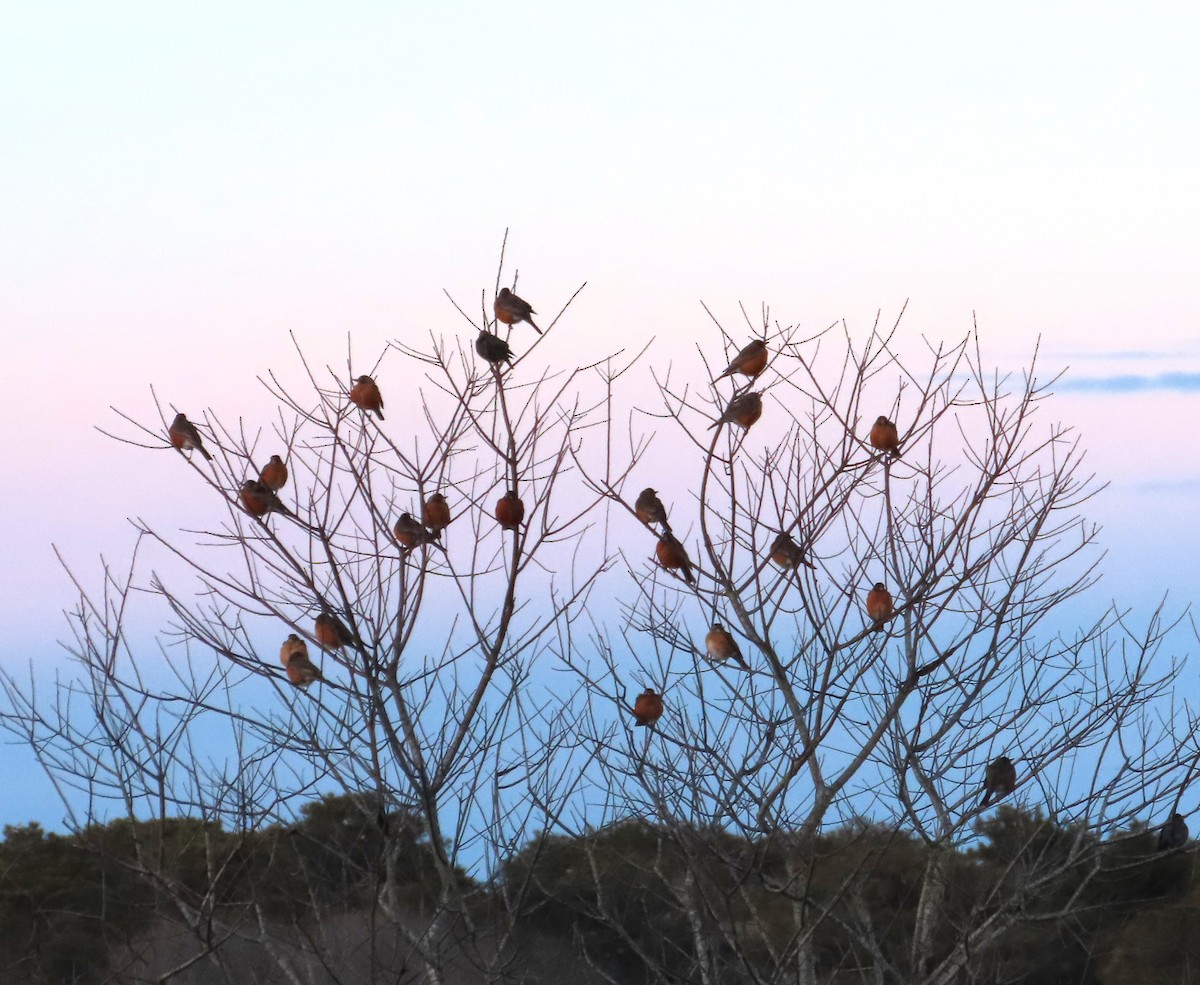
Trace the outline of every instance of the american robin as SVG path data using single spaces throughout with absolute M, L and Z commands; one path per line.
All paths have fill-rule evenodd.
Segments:
M 769 353 L 765 340 L 754 340 L 742 348 L 716 380 L 739 373 L 751 378 L 755 378 L 762 373 L 768 363 Z
M 240 496 L 242 504 L 246 511 L 257 518 L 261 518 L 272 512 L 278 512 L 290 517 L 294 517 L 293 513 L 287 508 L 273 491 L 260 481 L 252 479 L 245 479 L 240 489 Z
M 198 450 L 206 460 L 212 461 L 212 455 L 204 448 L 199 432 L 183 413 L 177 413 L 168 430 L 171 445 L 181 452 L 193 449 Z
M 346 626 L 335 616 L 327 612 L 322 612 L 316 617 L 314 631 L 315 638 L 322 647 L 328 649 L 339 649 L 354 642 L 354 637 Z
M 1183 816 L 1178 813 L 1174 813 L 1171 818 L 1163 827 L 1160 832 L 1157 848 L 1160 851 L 1167 851 L 1182 848 L 1188 843 L 1189 831 Z
M 1008 795 L 1015 789 L 1017 778 L 1014 764 L 1007 756 L 1000 756 L 987 765 L 985 770 L 984 789 L 984 797 L 980 804 L 981 808 Z
M 523 502 L 514 490 L 509 490 L 496 504 L 494 514 L 503 529 L 516 531 L 523 520 L 525 508 Z
M 654 489 L 648 487 L 639 494 L 635 502 L 635 514 L 644 524 L 660 523 L 666 532 L 670 532 L 671 528 L 668 521 L 665 508 Z
M 436 535 L 427 529 L 408 512 L 402 512 L 394 526 L 394 533 L 397 540 L 405 549 L 411 550 L 419 546 L 432 543 L 437 539 Z
M 279 455 L 272 455 L 270 459 L 260 472 L 259 481 L 271 490 L 277 492 L 288 482 L 288 469 Z
M 746 670 L 750 668 L 744 659 L 736 642 L 732 636 L 720 623 L 714 622 L 705 638 L 705 643 L 708 660 L 715 662 L 724 662 L 731 659 Z
M 785 569 L 794 569 L 801 564 L 815 570 L 815 566 L 803 557 L 802 549 L 789 534 L 782 532 L 773 541 L 770 551 L 770 559 L 778 566 Z
M 365 411 L 374 412 L 380 420 L 384 420 L 383 410 L 384 404 L 380 390 L 373 378 L 367 375 L 361 375 L 355 381 L 350 391 L 349 396 L 351 401 Z
M 476 354 L 494 366 L 504 362 L 512 363 L 514 354 L 506 342 L 495 335 L 482 329 L 475 343 Z
M 683 545 L 669 532 L 664 532 L 657 543 L 656 552 L 659 563 L 664 569 L 681 570 L 684 578 L 688 584 L 694 584 L 695 581 L 690 560 Z
M 647 687 L 644 692 L 638 695 L 632 710 L 637 726 L 651 727 L 657 722 L 664 712 L 664 705 L 662 697 L 651 688 Z
M 494 302 L 494 312 L 497 319 L 508 325 L 514 325 L 523 321 L 529 323 L 539 335 L 543 334 L 530 316 L 536 313 L 529 303 L 513 293 L 506 287 L 500 289 L 499 293 Z
M 281 647 L 280 658 L 290 682 L 298 687 L 306 687 L 315 680 L 323 680 L 320 671 L 310 660 L 307 646 L 303 640 L 294 633 L 288 636 Z
M 712 429 L 726 423 L 735 423 L 747 430 L 762 416 L 762 400 L 759 392 L 749 392 L 735 397 L 730 401 L 720 418 L 707 428 Z
M 439 532 L 450 524 L 451 516 L 446 499 L 440 492 L 435 492 L 423 503 L 422 512 L 422 517 L 424 525 L 435 533 Z
M 890 454 L 900 457 L 898 432 L 895 424 L 886 417 L 880 415 L 872 426 L 869 435 L 869 443 L 876 449 Z
M 866 599 L 866 612 L 875 624 L 876 628 L 881 628 L 883 623 L 890 618 L 894 611 L 894 605 L 892 597 L 882 582 L 876 582 L 868 593 Z

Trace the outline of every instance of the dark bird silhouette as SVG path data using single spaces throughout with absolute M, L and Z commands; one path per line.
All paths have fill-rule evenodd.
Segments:
M 371 376 L 361 375 L 355 381 L 349 393 L 350 400 L 364 411 L 372 412 L 376 414 L 380 420 L 384 420 L 383 408 L 384 404 L 380 390 Z
M 647 687 L 636 699 L 632 710 L 637 726 L 652 727 L 661 717 L 664 711 L 664 703 L 661 695 L 657 693 L 651 688 Z
M 1014 763 L 1007 756 L 1000 756 L 987 765 L 985 770 L 984 787 L 984 796 L 979 807 L 984 808 L 990 803 L 997 801 L 1011 793 L 1015 789 L 1017 778 Z
M 648 525 L 655 523 L 661 524 L 664 531 L 670 532 L 671 528 L 667 518 L 665 507 L 657 495 L 655 489 L 647 487 L 638 496 L 635 502 L 635 513 L 639 520 Z
M 402 512 L 394 525 L 393 532 L 399 544 L 407 550 L 412 550 L 419 546 L 435 543 L 437 535 L 427 529 L 408 512 Z
M 435 492 L 424 502 L 422 510 L 422 518 L 425 526 L 435 533 L 439 532 L 450 524 L 451 516 L 445 496 L 439 492 Z
M 513 352 L 505 341 L 497 336 L 482 329 L 475 343 L 475 348 L 478 355 L 486 361 L 493 365 L 497 365 L 504 362 L 512 363 L 513 357 Z
M 498 501 L 495 507 L 494 516 L 503 529 L 517 531 L 524 517 L 525 507 L 515 490 L 510 490 Z
M 296 516 L 282 502 L 276 494 L 259 480 L 251 479 L 246 479 L 240 488 L 239 493 L 242 504 L 246 512 L 260 519 L 272 512 L 277 512 L 289 517 Z
M 763 408 L 760 392 L 755 391 L 738 395 L 731 400 L 718 420 L 712 423 L 708 429 L 716 428 L 725 423 L 736 423 L 747 431 L 761 417 Z
M 1163 827 L 1160 832 L 1157 848 L 1160 851 L 1168 851 L 1182 848 L 1187 844 L 1189 833 L 1184 817 L 1178 813 L 1174 813 L 1171 818 Z
M 769 353 L 765 340 L 754 340 L 742 348 L 716 380 L 739 373 L 753 379 L 762 373 L 768 363 Z
M 494 302 L 494 312 L 497 319 L 510 326 L 524 321 L 531 325 L 538 334 L 542 334 L 541 329 L 533 322 L 531 315 L 536 313 L 529 303 L 515 294 L 506 287 L 500 290 Z
M 785 569 L 794 569 L 801 564 L 815 570 L 815 565 L 805 559 L 801 548 L 789 534 L 781 532 L 773 541 L 770 551 L 770 559 L 779 567 Z
M 172 446 L 181 452 L 194 449 L 200 452 L 206 460 L 212 461 L 212 455 L 204 448 L 200 434 L 196 428 L 183 413 L 178 413 L 169 427 L 168 432 L 170 442 Z

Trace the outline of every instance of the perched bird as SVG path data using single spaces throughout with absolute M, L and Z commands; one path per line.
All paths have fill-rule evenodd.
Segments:
M 451 517 L 447 502 L 443 494 L 435 492 L 423 503 L 422 512 L 422 517 L 424 525 L 436 534 L 449 525 L 451 521 Z
M 515 490 L 510 490 L 496 503 L 494 514 L 502 529 L 516 531 L 523 520 L 525 508 L 522 501 Z
M 713 429 L 725 423 L 735 423 L 747 430 L 762 416 L 762 400 L 758 391 L 741 394 L 733 398 L 719 419 L 712 424 L 707 429 Z
M 802 549 L 789 534 L 782 532 L 773 541 L 770 551 L 770 559 L 778 566 L 785 569 L 793 569 L 802 564 L 815 570 L 815 566 L 803 557 Z
M 512 363 L 514 354 L 506 342 L 495 335 L 482 329 L 475 343 L 476 354 L 494 366 L 504 362 Z
M 272 455 L 270 459 L 260 472 L 259 481 L 274 492 L 278 492 L 287 482 L 289 473 L 285 464 L 279 455 Z
M 1183 816 L 1178 813 L 1174 813 L 1171 818 L 1162 828 L 1159 836 L 1157 848 L 1160 851 L 1167 851 L 1182 848 L 1188 843 L 1189 831 Z
M 530 316 L 536 313 L 530 304 L 505 287 L 500 289 L 499 293 L 494 302 L 494 312 L 497 319 L 508 325 L 514 325 L 523 321 L 529 323 L 539 335 L 543 334 Z
M 651 688 L 647 687 L 636 699 L 632 710 L 637 726 L 652 726 L 657 722 L 664 712 L 664 705 L 662 697 Z
M 669 532 L 664 532 L 656 545 L 656 555 L 661 566 L 665 569 L 673 570 L 677 569 L 682 571 L 684 578 L 688 584 L 694 584 L 695 581 L 690 560 L 683 545 Z
M 899 450 L 899 438 L 896 425 L 886 417 L 881 415 L 872 426 L 869 435 L 869 443 L 876 449 L 886 453 L 891 453 L 897 457 L 901 454 Z
M 257 518 L 261 518 L 272 512 L 278 512 L 290 517 L 295 516 L 271 489 L 260 481 L 252 479 L 246 479 L 240 488 L 240 496 L 242 504 L 246 511 Z
M 868 616 L 875 623 L 876 629 L 881 628 L 883 623 L 891 617 L 894 611 L 894 605 L 892 597 L 882 582 L 876 582 L 867 595 L 865 605 Z
M 327 612 L 322 612 L 315 619 L 314 636 L 322 647 L 328 649 L 339 649 L 354 642 L 353 634 L 336 616 Z
M 987 765 L 985 770 L 984 789 L 984 796 L 979 807 L 985 807 L 990 803 L 1001 799 L 1011 793 L 1015 788 L 1017 780 L 1015 767 L 1012 761 L 1006 756 L 1000 756 Z
M 206 460 L 212 461 L 212 455 L 204 448 L 199 432 L 183 413 L 177 413 L 168 430 L 171 445 L 181 452 L 194 449 L 199 451 Z
M 437 539 L 437 535 L 428 530 L 408 512 L 402 512 L 394 526 L 394 533 L 397 540 L 404 549 L 410 550 L 423 545 L 432 543 Z
M 323 679 L 319 669 L 310 661 L 307 644 L 293 632 L 287 638 L 281 646 L 280 659 L 290 682 L 296 686 L 305 687 L 314 681 Z
M 666 532 L 670 532 L 671 528 L 668 521 L 665 508 L 654 489 L 647 487 L 638 496 L 635 502 L 635 514 L 644 524 L 660 523 Z
M 749 666 L 744 659 L 736 642 L 732 636 L 720 623 L 714 622 L 705 638 L 705 643 L 708 660 L 715 662 L 724 662 L 731 659 L 743 668 L 748 670 Z
M 768 363 L 769 353 L 765 340 L 754 340 L 742 348 L 716 380 L 739 373 L 753 379 L 762 373 Z
M 384 404 L 380 390 L 373 378 L 367 375 L 361 375 L 355 381 L 349 393 L 350 400 L 364 411 L 374 412 L 380 420 L 384 420 L 383 410 Z

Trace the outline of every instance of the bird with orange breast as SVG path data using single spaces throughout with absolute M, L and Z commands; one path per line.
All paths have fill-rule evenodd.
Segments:
M 737 373 L 753 379 L 760 375 L 766 367 L 769 359 L 769 352 L 765 340 L 754 340 L 741 349 L 729 364 L 727 368 L 717 377 L 715 381 Z
M 636 726 L 651 727 L 659 720 L 664 712 L 664 703 L 661 695 L 648 686 L 636 699 L 632 709 Z
M 525 506 L 515 490 L 510 490 L 496 503 L 494 516 L 504 530 L 518 531 L 520 525 L 524 518 Z
M 815 570 L 815 565 L 804 558 L 802 549 L 788 533 L 782 531 L 773 541 L 770 551 L 770 558 L 778 567 L 788 570 L 792 570 L 802 565 Z
M 507 342 L 495 335 L 485 330 L 481 330 L 475 342 L 475 348 L 478 355 L 493 366 L 498 366 L 505 361 L 511 365 L 514 355 Z
M 749 670 L 749 666 L 744 659 L 738 645 L 730 633 L 719 622 L 714 622 L 705 638 L 706 654 L 710 661 L 716 663 L 723 663 L 731 659 L 743 668 Z
M 422 518 L 424 526 L 436 535 L 450 524 L 451 516 L 447 501 L 442 493 L 435 491 L 422 505 Z
M 373 378 L 367 375 L 360 375 L 355 381 L 349 393 L 349 399 L 362 410 L 375 413 L 380 420 L 384 420 L 383 408 L 384 404 L 380 390 Z
M 403 548 L 410 551 L 420 546 L 434 543 L 438 536 L 427 529 L 408 512 L 402 512 L 396 522 L 393 529 L 396 539 Z
M 725 410 L 719 418 L 709 426 L 710 430 L 726 423 L 735 423 L 747 431 L 761 417 L 763 408 L 760 392 L 755 391 L 742 394 L 733 398 L 728 404 Z
M 239 490 L 240 498 L 244 509 L 253 516 L 260 519 L 272 512 L 277 512 L 289 517 L 296 516 L 282 502 L 274 491 L 258 480 L 246 479 Z
M 669 531 L 662 534 L 656 546 L 656 554 L 660 565 L 665 569 L 675 571 L 681 571 L 684 579 L 690 585 L 695 583 L 691 562 L 682 544 Z
M 876 420 L 869 433 L 869 442 L 873 448 L 885 453 L 900 457 L 898 432 L 895 424 L 885 416 L 880 415 Z
M 353 634 L 335 615 L 323 611 L 315 618 L 314 635 L 318 643 L 325 649 L 340 649 L 354 642 Z
M 168 429 L 169 440 L 172 446 L 181 452 L 194 449 L 200 452 L 206 460 L 211 461 L 213 456 L 205 449 L 199 432 L 183 413 L 177 413 Z
M 280 648 L 280 660 L 291 683 L 300 687 L 306 687 L 314 681 L 323 679 L 319 669 L 311 662 L 306 643 L 293 632 L 287 638 Z
M 894 611 L 893 598 L 882 582 L 877 582 L 868 592 L 865 605 L 868 616 L 875 623 L 875 629 L 881 629 L 883 625 L 892 615 Z
M 286 485 L 289 475 L 287 467 L 278 454 L 272 455 L 270 459 L 260 472 L 259 482 L 272 491 L 277 492 Z
M 635 502 L 635 514 L 639 520 L 648 525 L 655 523 L 661 524 L 664 531 L 669 533 L 671 529 L 664 506 L 654 489 L 647 487 L 638 496 Z
M 984 789 L 984 796 L 980 804 L 981 808 L 985 807 L 991 802 L 997 801 L 1008 795 L 1015 789 L 1017 778 L 1014 763 L 1007 756 L 1000 756 L 987 765 L 985 770 Z
M 538 334 L 542 334 L 541 330 L 532 320 L 531 315 L 536 313 L 529 303 L 515 294 L 506 287 L 500 290 L 494 302 L 494 314 L 499 321 L 511 326 L 523 322 L 530 324 Z

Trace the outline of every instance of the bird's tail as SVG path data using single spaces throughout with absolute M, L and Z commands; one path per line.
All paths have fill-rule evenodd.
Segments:
M 201 445 L 198 445 L 197 448 L 206 460 L 211 462 L 213 460 L 213 456 Z

